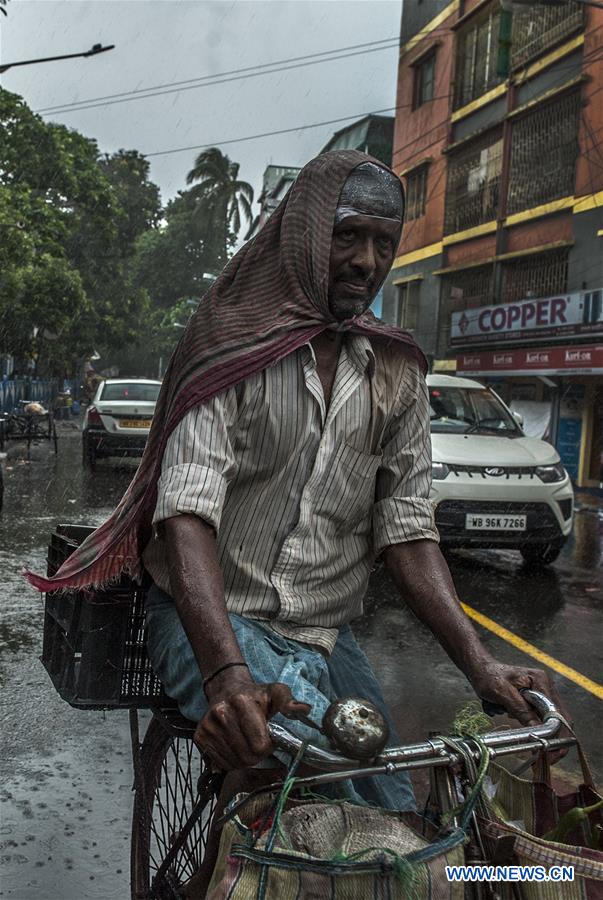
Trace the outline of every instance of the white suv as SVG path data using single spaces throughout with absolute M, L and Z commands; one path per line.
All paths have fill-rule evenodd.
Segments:
M 429 375 L 427 381 L 430 395 L 432 448 L 433 456 L 431 497 L 436 506 L 436 520 L 443 547 L 513 548 L 520 551 L 526 562 L 538 565 L 548 564 L 558 556 L 573 527 L 573 487 L 554 447 L 547 442 L 525 436 L 521 428 L 521 418 L 514 416 L 494 391 L 473 380 L 451 376 Z

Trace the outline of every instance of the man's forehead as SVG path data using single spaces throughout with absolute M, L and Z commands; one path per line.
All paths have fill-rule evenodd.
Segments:
M 364 214 L 355 210 L 348 209 L 342 210 L 337 211 L 342 214 L 337 216 L 334 225 L 334 230 L 342 230 L 346 227 L 353 229 L 369 228 L 373 230 L 378 230 L 390 232 L 396 232 L 400 229 L 401 223 L 400 219 Z

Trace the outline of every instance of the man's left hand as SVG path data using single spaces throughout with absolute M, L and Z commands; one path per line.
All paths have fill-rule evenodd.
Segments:
M 480 671 L 470 678 L 471 683 L 478 696 L 504 708 L 509 716 L 516 719 L 524 726 L 541 724 L 534 709 L 524 698 L 520 692 L 523 689 L 530 689 L 541 692 L 550 699 L 569 722 L 569 718 L 560 699 L 550 676 L 544 670 L 512 666 L 493 660 L 480 667 Z M 551 762 L 557 761 L 567 753 L 567 749 L 561 749 L 551 754 Z M 563 728 L 558 736 L 567 736 L 567 729 Z
M 523 697 L 520 692 L 523 689 L 533 689 L 546 695 L 559 707 L 560 701 L 552 681 L 548 674 L 542 670 L 512 666 L 493 660 L 480 667 L 480 671 L 470 677 L 471 684 L 480 698 L 504 708 L 511 717 L 516 719 L 523 725 L 537 725 L 540 721 L 534 709 Z

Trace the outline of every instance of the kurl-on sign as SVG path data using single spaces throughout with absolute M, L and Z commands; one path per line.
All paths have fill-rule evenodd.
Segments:
M 585 291 L 539 299 L 526 299 L 512 303 L 487 306 L 451 313 L 451 345 L 483 344 L 494 342 L 531 340 L 535 338 L 564 339 L 570 336 L 603 333 L 603 289 Z
M 517 374 L 524 375 L 603 374 L 603 345 L 557 346 L 533 349 L 512 348 L 501 350 L 470 351 L 457 356 L 457 373 L 464 375 L 478 375 Z

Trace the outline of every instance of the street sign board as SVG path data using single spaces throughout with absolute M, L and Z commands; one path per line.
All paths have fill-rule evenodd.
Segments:
M 603 374 L 603 344 L 597 345 L 556 346 L 525 349 L 517 348 L 502 350 L 469 352 L 461 354 L 457 357 L 457 373 L 464 375 L 549 375 L 588 374 Z
M 533 341 L 536 337 L 554 340 L 562 340 L 572 336 L 593 335 L 603 335 L 603 288 L 536 299 L 525 299 L 511 303 L 486 306 L 454 312 L 451 316 L 451 344 L 456 346 L 481 345 L 492 343 Z

